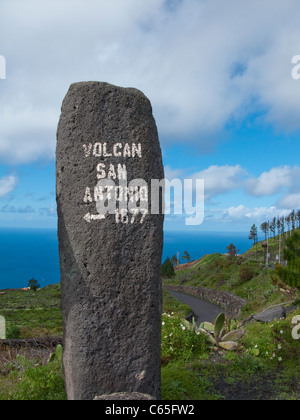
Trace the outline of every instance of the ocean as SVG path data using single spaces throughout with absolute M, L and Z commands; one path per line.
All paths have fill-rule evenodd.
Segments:
M 59 283 L 60 277 L 58 248 L 57 231 L 52 229 L 4 229 L 0 228 L 0 289 L 15 288 L 23 288 L 28 286 L 29 280 L 33 278 L 37 280 L 41 287 L 51 284 Z
M 232 242 L 240 253 L 245 253 L 252 245 L 248 238 L 249 233 L 232 232 L 187 232 L 189 233 L 181 232 L 165 232 L 164 239 L 163 262 L 167 257 L 171 258 L 179 252 L 180 258 L 180 262 L 186 262 L 181 259 L 184 252 L 187 251 L 192 260 L 196 260 L 207 254 L 219 253 L 224 254 L 227 252 L 227 248 Z
M 51 284 L 60 283 L 60 277 L 58 247 L 57 232 L 52 229 L 10 229 L 0 228 L 0 289 L 17 288 L 23 288 L 28 286 L 29 280 L 33 278 L 37 280 L 41 287 Z M 247 233 L 228 233 L 206 232 L 202 233 L 190 232 L 165 232 L 164 241 L 163 261 L 168 257 L 172 258 L 178 251 L 181 257 L 186 250 L 190 255 L 192 260 L 201 258 L 203 255 L 217 252 L 225 254 L 227 245 L 228 246 L 232 241 L 242 254 L 252 246 Z

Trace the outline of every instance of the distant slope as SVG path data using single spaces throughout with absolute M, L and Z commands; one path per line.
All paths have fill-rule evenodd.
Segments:
M 221 254 L 215 254 L 207 255 L 200 259 L 183 267 L 176 271 L 176 277 L 165 281 L 166 284 L 182 285 L 186 285 L 226 291 L 246 299 L 248 302 L 243 311 L 244 316 L 251 315 L 269 306 L 293 300 L 294 296 L 286 286 L 282 284 L 276 284 L 273 278 L 274 270 L 266 267 L 264 263 L 264 251 L 260 243 L 261 250 L 257 249 L 258 260 L 256 260 L 256 248 L 252 248 L 244 254 L 240 256 L 232 258 Z M 274 256 L 276 252 L 277 246 L 276 240 L 270 240 L 270 253 Z
M 192 261 L 187 263 L 177 265 L 176 267 L 175 265 L 175 271 L 183 270 L 188 269 L 193 267 L 197 264 L 205 257 L 206 257 L 206 255 L 201 258 L 197 260 Z
M 279 257 L 281 262 L 281 263 L 285 263 L 283 253 L 285 246 L 286 239 L 290 233 L 284 235 L 281 235 L 281 239 L 278 235 L 274 238 L 271 238 L 267 241 L 259 241 L 256 245 L 251 247 L 248 251 L 243 254 L 246 258 L 251 258 L 256 259 L 261 262 L 266 262 L 267 252 L 270 254 L 269 263 L 273 265 L 279 263 Z M 268 243 L 268 248 L 264 248 L 263 245 L 264 243 Z

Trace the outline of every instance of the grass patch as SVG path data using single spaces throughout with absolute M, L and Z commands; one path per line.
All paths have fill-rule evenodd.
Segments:
M 163 289 L 163 312 L 166 313 L 170 313 L 175 312 L 182 315 L 184 317 L 190 314 L 191 310 L 189 306 L 184 304 L 171 295 L 167 290 Z
M 241 341 L 246 352 L 255 355 L 260 358 L 271 361 L 275 364 L 280 363 L 284 365 L 286 361 L 288 362 L 299 359 L 300 354 L 299 341 L 292 338 L 292 330 L 294 326 L 292 322 L 293 317 L 300 314 L 299 309 L 292 314 L 283 320 L 276 320 L 270 323 L 265 323 L 265 324 L 252 321 L 247 325 L 245 337 L 244 335 Z
M 61 299 L 60 284 L 55 284 L 36 291 L 10 290 L 6 291 L 5 294 L 0 296 L 0 314 L 5 317 L 7 325 L 7 338 L 13 339 L 16 338 L 35 338 L 50 335 L 62 335 L 62 326 Z
M 178 363 L 172 363 L 162 368 L 162 400 L 215 400 L 220 399 L 214 393 L 212 383 L 207 378 L 199 376 L 197 372 L 187 367 L 186 365 Z
M 164 281 L 164 284 L 173 285 L 181 285 L 206 288 L 229 292 L 247 300 L 248 302 L 244 308 L 241 317 L 245 318 L 258 312 L 269 306 L 290 301 L 297 298 L 297 294 L 291 294 L 289 288 L 287 288 L 281 283 L 274 281 L 274 270 L 268 268 L 260 261 L 252 259 L 252 253 L 236 257 L 230 257 L 220 254 L 214 254 L 205 256 L 200 262 L 193 267 L 185 270 L 176 271 L 175 278 Z
M 56 351 L 47 361 L 29 359 L 19 355 L 6 366 L 6 372 L 2 371 L 0 377 L 0 400 L 66 400 L 66 397 L 62 365 L 62 347 L 59 345 Z
M 178 361 L 180 360 L 187 361 L 197 357 L 203 358 L 207 357 L 208 352 L 206 335 L 196 330 L 187 322 L 182 318 L 181 314 L 170 314 L 164 313 L 162 317 L 162 334 L 161 355 L 162 363 L 168 363 L 171 361 Z
M 292 318 L 300 313 L 299 309 L 285 319 L 263 324 L 252 321 L 245 325 L 246 334 L 239 342 L 239 346 L 236 352 L 215 352 L 208 345 L 205 335 L 198 333 L 192 325 L 188 325 L 184 319 L 191 309 L 164 291 L 164 314 L 162 320 L 162 400 L 276 400 L 300 400 L 299 375 L 300 341 L 292 339 Z M 49 361 L 50 351 L 38 356 L 34 354 L 30 356 L 26 348 L 23 355 L 19 350 L 4 349 L 0 351 L 0 400 L 66 400 L 60 351 Z M 58 335 L 62 333 L 60 303 L 60 285 L 53 285 L 35 292 L 9 291 L 0 296 L 0 313 L 7 318 L 10 334 L 19 334 L 23 337 L 38 337 L 47 334 Z M 258 275 L 245 283 L 238 279 L 239 267 L 246 262 L 235 259 L 229 262 L 226 257 L 218 254 L 204 258 L 198 265 L 184 273 L 177 272 L 175 282 L 201 282 L 202 276 L 208 276 L 210 271 L 224 270 L 223 284 L 218 287 L 250 296 L 248 311 L 266 306 L 280 298 L 282 303 L 282 295 L 268 289 L 273 286 L 272 282 L 264 277 L 267 271 L 260 271 Z M 256 271 L 257 263 L 247 261 Z M 213 284 L 213 273 L 210 280 Z M 236 276 L 232 278 L 229 273 Z

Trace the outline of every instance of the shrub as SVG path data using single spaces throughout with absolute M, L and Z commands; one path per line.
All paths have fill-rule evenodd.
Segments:
M 37 281 L 37 279 L 36 281 L 33 277 L 30 281 L 29 279 L 28 287 L 31 288 L 29 289 L 35 292 L 36 290 L 40 288 L 40 286 Z
M 167 258 L 165 262 L 163 264 L 161 270 L 161 274 L 163 278 L 170 278 L 175 277 L 175 273 L 173 265 L 171 262 L 170 258 Z
M 19 339 L 21 336 L 21 331 L 19 327 L 17 326 L 8 326 L 7 330 L 7 334 L 6 335 L 7 339 Z
M 287 267 L 279 269 L 279 274 L 285 283 L 291 287 L 300 289 L 300 232 L 296 231 L 286 242 L 286 247 L 284 251 L 284 257 L 288 262 Z
M 18 357 L 18 375 L 22 375 L 19 379 L 18 384 L 14 391 L 10 395 L 9 399 L 14 400 L 66 400 L 64 381 L 62 367 L 62 347 L 58 346 L 57 350 L 51 357 L 47 365 L 41 365 L 37 366 L 22 357 Z
M 255 273 L 253 269 L 249 266 L 245 265 L 240 267 L 239 276 L 240 279 L 242 283 L 245 283 L 251 280 L 255 277 Z
M 218 273 L 216 276 L 216 285 L 219 287 L 223 286 L 226 283 L 223 273 Z
M 244 350 L 247 354 L 271 361 L 274 363 L 284 363 L 289 360 L 297 360 L 299 357 L 299 341 L 292 338 L 292 327 L 293 329 L 292 318 L 300 311 L 297 311 L 293 314 L 289 315 L 286 319 L 280 320 L 276 320 L 272 322 L 263 324 L 255 322 L 251 323 L 247 326 L 247 332 L 242 341 L 244 345 Z
M 181 316 L 173 313 L 171 314 L 164 313 L 162 319 L 162 341 L 161 352 L 162 360 L 168 362 L 176 360 L 189 360 L 195 356 L 205 356 L 207 349 L 207 340 L 205 334 L 201 333 L 194 328 L 189 328 Z
M 233 243 L 231 243 L 227 248 L 229 255 L 231 258 L 235 257 L 239 251 L 237 249 Z

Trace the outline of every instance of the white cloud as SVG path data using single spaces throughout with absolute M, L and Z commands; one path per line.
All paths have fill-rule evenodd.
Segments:
M 39 208 L 41 209 L 39 210 L 41 215 L 52 216 L 56 217 L 57 213 L 56 205 L 55 203 L 51 203 L 50 207 Z
M 296 210 L 300 209 L 300 192 L 296 193 L 291 193 L 282 198 L 279 202 L 279 207 L 283 208 L 296 209 Z
M 11 175 L 7 176 L 6 176 L 0 179 L 0 197 L 4 197 L 6 195 L 10 192 L 14 190 L 17 185 L 17 179 L 15 176 Z
M 221 166 L 214 165 L 202 171 L 196 173 L 192 175 L 193 179 L 205 179 L 205 198 L 210 199 L 214 196 L 226 193 L 242 186 L 244 181 L 244 178 L 247 173 L 240 165 L 232 166 L 229 165 Z
M 7 163 L 28 163 L 41 158 L 54 159 L 54 142 L 52 132 L 58 121 L 58 114 L 56 115 L 53 109 L 45 107 L 35 108 L 24 100 L 18 101 L 16 100 L 14 106 L 11 105 L 2 107 L 2 113 L 0 117 L 1 124 L 0 133 L 0 159 Z
M 296 166 L 292 167 L 288 165 L 283 167 L 272 168 L 269 172 L 264 172 L 261 176 L 256 179 L 252 178 L 246 181 L 246 189 L 249 194 L 255 197 L 275 196 L 276 194 L 280 194 L 280 197 L 277 201 L 277 207 L 281 209 L 300 209 L 300 192 L 299 187 L 300 167 Z
M 243 191 L 256 198 L 264 198 L 274 196 L 274 208 L 278 208 L 282 210 L 300 208 L 300 190 L 299 185 L 300 171 L 300 167 L 296 166 L 288 166 L 271 168 L 270 171 L 262 173 L 259 177 L 255 178 L 250 175 L 245 168 L 240 165 L 231 166 L 227 165 L 221 166 L 213 165 L 203 170 L 195 173 L 190 176 L 186 175 L 187 171 L 166 167 L 167 179 L 179 178 L 200 179 L 204 179 L 205 183 L 205 199 L 209 202 L 216 196 L 228 193 L 235 190 Z M 242 210 L 241 205 L 237 207 L 232 207 L 233 211 Z M 264 207 L 260 207 L 261 211 L 264 211 Z
M 32 207 L 28 205 L 23 207 L 19 207 L 17 208 L 14 206 L 6 205 L 1 208 L 0 207 L 0 212 L 3 213 L 19 213 L 21 214 L 34 213 L 35 211 Z
M 180 178 L 183 176 L 184 172 L 183 170 L 179 169 L 173 169 L 169 166 L 165 166 L 164 170 L 165 172 L 165 179 L 169 180 L 170 181 L 174 179 Z
M 248 180 L 247 185 L 247 189 L 250 194 L 257 197 L 262 196 L 269 196 L 277 194 L 283 187 L 288 188 L 292 187 L 296 182 L 297 184 L 299 179 L 300 173 L 300 167 L 295 167 L 285 166 L 283 167 L 272 168 L 269 172 L 265 172 L 256 179 L 253 178 Z
M 0 158 L 2 162 L 27 163 L 41 158 L 54 156 L 56 126 L 63 97 L 72 82 L 84 80 L 101 80 L 124 86 L 133 86 L 143 90 L 152 102 L 161 137 L 178 141 L 191 136 L 201 152 L 219 141 L 219 135 L 230 120 L 243 118 L 258 107 L 264 110 L 267 121 L 285 131 L 300 129 L 299 85 L 291 76 L 291 58 L 298 53 L 300 34 L 299 21 L 300 3 L 296 0 L 285 0 L 274 5 L 274 0 L 243 2 L 236 0 L 212 0 L 208 1 L 188 0 L 177 2 L 175 8 L 166 7 L 165 0 L 113 0 L 109 1 L 89 0 L 1 0 L 1 30 L 0 51 L 7 59 L 7 80 L 1 84 L 0 115 Z
M 280 216 L 285 216 L 290 213 L 290 209 L 279 209 L 275 206 L 267 207 L 259 207 L 249 208 L 243 205 L 233 206 L 226 209 L 214 209 L 208 211 L 208 215 L 211 215 L 213 219 L 224 222 L 231 223 L 254 223 L 259 224 L 265 221 L 270 220 L 275 217 Z

